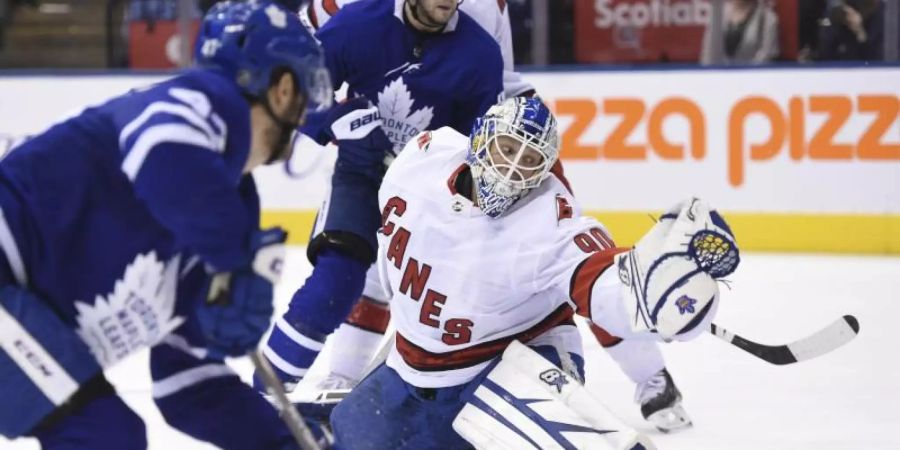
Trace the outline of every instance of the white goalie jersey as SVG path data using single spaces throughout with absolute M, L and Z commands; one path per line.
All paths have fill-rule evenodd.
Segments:
M 468 382 L 514 339 L 528 343 L 554 333 L 570 350 L 579 353 L 580 343 L 572 318 L 576 308 L 584 316 L 604 315 L 601 326 L 611 321 L 627 328 L 628 321 L 621 305 L 621 287 L 615 270 L 606 270 L 612 263 L 612 242 L 603 226 L 592 218 L 581 217 L 577 204 L 563 183 L 553 175 L 500 218 L 486 217 L 468 198 L 456 192 L 455 179 L 465 168 L 468 138 L 447 127 L 413 138 L 389 169 L 378 194 L 384 224 L 379 234 L 378 271 L 397 331 L 397 343 L 386 361 L 405 381 L 420 387 L 444 387 Z
M 511 97 L 523 94 L 534 89 L 530 84 L 523 80 L 522 75 L 514 70 L 513 50 L 510 21 L 506 0 L 466 0 L 459 6 L 460 10 L 471 17 L 494 38 L 500 47 L 504 64 L 503 82 L 505 97 Z M 323 25 L 346 4 L 353 3 L 361 0 L 313 0 L 300 11 L 301 18 L 314 32 Z

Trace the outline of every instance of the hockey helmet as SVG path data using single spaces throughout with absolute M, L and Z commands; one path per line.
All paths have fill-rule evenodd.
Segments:
M 226 1 L 214 5 L 204 17 L 195 46 L 195 58 L 197 65 L 216 68 L 231 76 L 243 92 L 249 97 L 259 99 L 264 97 L 274 76 L 282 69 L 289 70 L 307 102 L 307 109 L 313 111 L 325 110 L 331 105 L 333 91 L 328 72 L 325 67 L 323 53 L 317 41 L 304 27 L 295 13 L 285 9 L 281 4 L 267 1 L 251 0 L 247 1 Z
M 471 169 L 480 208 L 486 215 L 497 218 L 549 176 L 550 170 L 557 160 L 559 151 L 556 119 L 548 108 L 537 98 L 514 97 L 493 106 L 483 116 L 476 120 L 471 133 L 467 162 Z

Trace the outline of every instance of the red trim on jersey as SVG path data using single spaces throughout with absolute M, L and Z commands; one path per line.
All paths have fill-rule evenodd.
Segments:
M 557 206 L 557 220 L 558 222 L 564 219 L 568 219 L 573 217 L 573 209 L 564 196 L 557 194 L 556 198 Z
M 319 26 L 317 16 L 315 12 L 315 9 L 313 5 L 310 5 L 307 9 L 308 13 L 308 17 L 313 28 L 317 30 L 319 29 Z
M 453 196 L 454 195 L 458 194 L 455 184 L 458 177 L 466 168 L 468 164 L 462 163 L 451 175 L 447 181 L 448 188 Z
M 570 297 L 576 304 L 578 314 L 590 318 L 592 290 L 594 284 L 605 271 L 614 264 L 613 257 L 617 254 L 628 250 L 621 248 L 613 248 L 615 249 L 604 250 L 593 254 L 581 262 L 573 273 L 570 283 Z
M 330 16 L 334 16 L 340 8 L 337 4 L 336 0 L 323 0 L 322 3 L 323 8 Z
M 595 337 L 603 348 L 609 348 L 614 346 L 620 343 L 623 339 L 612 335 L 604 329 L 600 327 L 593 323 L 589 323 L 591 332 L 593 333 Z
M 417 143 L 420 150 L 426 150 L 432 139 L 432 135 L 430 131 L 426 131 L 420 135 L 417 139 Z
M 494 358 L 500 355 L 513 340 L 518 340 L 526 343 L 559 325 L 574 325 L 573 312 L 569 304 L 563 304 L 536 325 L 526 330 L 513 335 L 491 341 L 478 344 L 469 348 L 441 353 L 432 353 L 414 344 L 405 338 L 398 332 L 396 336 L 396 348 L 407 364 L 414 369 L 421 371 L 439 371 L 459 369 L 473 366 Z
M 355 327 L 378 334 L 385 334 L 390 318 L 390 311 L 387 305 L 376 301 L 363 295 L 356 304 L 345 322 Z
M 506 6 L 506 0 L 497 0 L 497 3 L 500 11 L 503 12 Z
M 574 193 L 569 182 L 566 177 L 560 160 L 557 160 L 551 168 L 550 172 L 559 179 L 560 182 L 564 185 L 571 195 L 574 195 Z

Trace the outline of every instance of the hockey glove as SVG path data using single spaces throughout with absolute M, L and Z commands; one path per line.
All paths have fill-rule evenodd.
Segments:
M 338 148 L 337 166 L 346 171 L 362 174 L 379 182 L 383 175 L 386 159 L 393 159 L 393 146 L 382 129 L 382 121 L 378 108 L 362 97 L 356 97 L 337 105 L 330 110 L 320 135 L 321 140 L 334 142 Z
M 196 313 L 197 319 L 208 343 L 211 357 L 236 356 L 244 354 L 254 349 L 269 325 L 273 311 L 273 285 L 279 281 L 285 255 L 284 244 L 286 232 L 278 227 L 254 233 L 251 239 L 251 249 L 254 253 L 252 266 L 231 272 L 215 274 L 211 278 L 207 303 L 198 306 Z
M 623 285 L 626 310 L 632 311 L 632 327 L 634 331 L 654 331 L 665 341 L 690 339 L 702 332 L 701 324 L 708 323 L 714 314 L 719 294 L 716 280 L 732 273 L 739 263 L 739 251 L 734 236 L 724 219 L 705 202 L 695 198 L 681 203 L 663 215 L 658 223 L 628 252 L 617 255 L 615 259 L 620 279 Z

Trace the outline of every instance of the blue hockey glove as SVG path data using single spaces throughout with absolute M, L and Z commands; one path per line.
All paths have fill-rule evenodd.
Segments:
M 217 357 L 242 355 L 254 349 L 269 325 L 273 311 L 273 285 L 278 282 L 284 262 L 285 252 L 283 244 L 286 238 L 286 232 L 278 227 L 258 232 L 251 237 L 251 249 L 254 253 L 254 258 L 251 266 L 233 272 L 216 274 L 211 279 L 207 303 L 199 305 L 196 311 L 196 317 L 209 346 L 210 356 Z
M 361 96 L 336 105 L 328 112 L 318 140 L 335 142 L 338 148 L 337 170 L 361 174 L 379 182 L 383 175 L 386 156 L 392 155 L 393 146 L 382 129 L 382 121 L 378 108 Z

